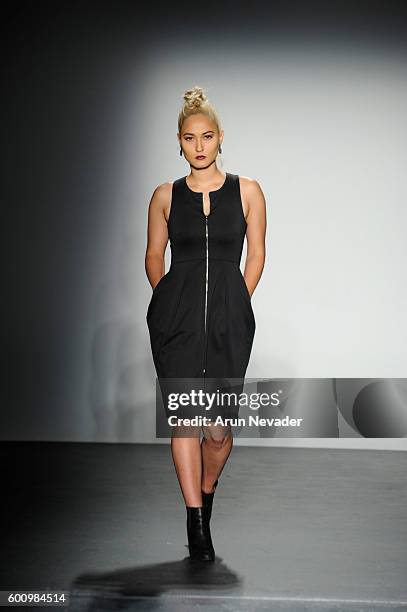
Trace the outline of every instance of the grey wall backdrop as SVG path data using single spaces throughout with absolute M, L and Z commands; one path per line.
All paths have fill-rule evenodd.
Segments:
M 7 266 L 3 305 L 4 399 L 0 419 L 2 440 L 38 440 L 155 442 L 155 377 L 145 317 L 151 291 L 144 268 L 148 203 L 157 184 L 188 174 L 189 168 L 178 153 L 177 116 L 184 90 L 196 84 L 203 86 L 220 113 L 225 131 L 222 169 L 259 180 L 267 201 L 267 264 L 252 301 L 258 325 L 247 377 L 360 378 L 407 376 L 406 196 L 407 21 L 402 2 L 256 3 L 240 10 L 232 1 L 202 6 L 155 4 L 142 12 L 131 2 L 110 3 L 9 5 L 6 10 L 7 35 L 3 40 L 4 130 L 4 189 L 3 260 Z M 348 439 L 303 438 L 239 441 L 245 443 L 406 449 L 407 438 L 361 438 L 351 434 Z

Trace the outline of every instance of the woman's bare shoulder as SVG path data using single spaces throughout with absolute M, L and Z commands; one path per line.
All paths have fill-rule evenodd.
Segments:
M 263 192 L 261 186 L 257 180 L 247 176 L 239 176 L 241 194 L 248 207 L 257 205 L 260 206 L 265 200 Z
M 241 187 L 245 190 L 249 192 L 254 192 L 259 189 L 261 190 L 260 184 L 257 180 L 247 176 L 239 175 L 239 179 Z
M 171 194 L 173 184 L 174 183 L 169 181 L 160 184 L 154 189 L 153 196 L 157 196 L 159 198 L 164 198 Z
M 160 184 L 154 189 L 151 199 L 151 205 L 155 208 L 164 210 L 167 209 L 171 201 L 172 191 L 173 182 L 168 181 Z

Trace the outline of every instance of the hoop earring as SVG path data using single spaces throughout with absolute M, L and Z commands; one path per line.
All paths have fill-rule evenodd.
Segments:
M 182 156 L 182 146 L 180 149 L 180 156 Z
M 219 152 L 221 155 L 222 152 L 221 145 L 219 145 Z

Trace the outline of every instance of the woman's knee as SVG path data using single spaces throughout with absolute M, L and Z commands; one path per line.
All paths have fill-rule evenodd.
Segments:
M 206 443 L 214 449 L 220 449 L 230 442 L 232 438 L 232 433 L 230 427 L 217 427 L 203 427 L 203 433 Z

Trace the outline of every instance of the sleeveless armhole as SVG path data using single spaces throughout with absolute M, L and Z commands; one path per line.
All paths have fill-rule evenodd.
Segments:
M 168 231 L 169 230 L 172 217 L 173 208 L 174 194 L 174 187 L 175 181 L 173 181 L 172 184 L 171 191 L 171 195 L 170 208 L 167 224 Z
M 241 194 L 240 178 L 239 175 L 236 175 L 237 188 L 240 204 L 240 209 L 242 217 L 246 227 L 247 227 L 247 222 L 244 215 L 243 204 Z

